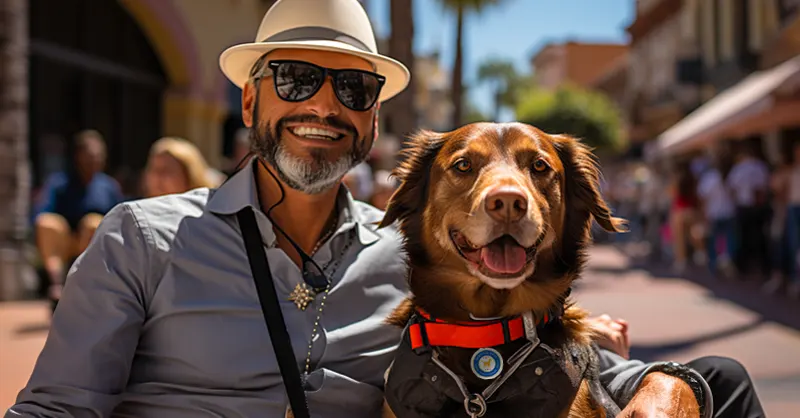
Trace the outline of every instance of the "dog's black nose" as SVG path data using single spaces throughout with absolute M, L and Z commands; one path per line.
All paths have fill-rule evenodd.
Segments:
M 527 209 L 527 201 L 525 196 L 521 191 L 514 187 L 501 187 L 493 190 L 488 193 L 485 200 L 485 208 L 487 212 L 493 219 L 503 222 L 515 222 L 520 220 L 524 215 Z

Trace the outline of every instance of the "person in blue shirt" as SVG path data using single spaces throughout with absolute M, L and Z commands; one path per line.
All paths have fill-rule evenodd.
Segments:
M 106 162 L 106 147 L 102 134 L 93 130 L 84 130 L 75 135 L 73 162 L 67 170 L 54 174 L 48 178 L 43 188 L 40 200 L 34 209 L 34 219 L 36 244 L 49 280 L 48 296 L 53 303 L 53 310 L 61 294 L 61 290 L 68 266 L 74 258 L 84 251 L 103 217 L 110 209 L 124 199 L 119 184 L 111 177 L 103 173 Z

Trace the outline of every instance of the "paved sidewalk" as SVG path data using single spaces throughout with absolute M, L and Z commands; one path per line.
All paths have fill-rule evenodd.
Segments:
M 48 302 L 8 302 L 0 303 L 0 415 L 4 414 L 6 409 L 13 404 L 17 394 L 27 381 L 29 375 L 35 364 L 36 359 L 44 344 L 46 338 L 50 320 L 50 312 Z
M 601 246 L 592 249 L 589 269 L 574 295 L 580 304 L 596 314 L 606 313 L 629 320 L 633 357 L 645 360 L 664 359 L 686 361 L 705 355 L 720 355 L 733 357 L 743 363 L 753 378 L 769 418 L 800 418 L 800 313 L 800 307 L 777 297 L 768 297 L 756 292 L 757 286 L 746 283 L 716 282 L 698 273 L 694 282 L 632 265 L 631 260 L 614 247 Z

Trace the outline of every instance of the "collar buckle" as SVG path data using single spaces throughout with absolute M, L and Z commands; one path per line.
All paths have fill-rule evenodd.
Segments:
M 420 355 L 430 353 L 433 349 L 430 343 L 427 331 L 425 324 L 430 321 L 430 320 L 418 312 L 412 316 L 409 327 L 417 328 L 419 331 L 420 343 L 416 348 L 413 339 L 411 340 L 412 350 L 415 354 Z

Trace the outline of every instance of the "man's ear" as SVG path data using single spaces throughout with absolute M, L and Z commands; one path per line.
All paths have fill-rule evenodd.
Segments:
M 407 148 L 402 151 L 402 161 L 391 175 L 398 179 L 400 184 L 393 194 L 388 203 L 384 218 L 381 223 L 381 227 L 389 225 L 398 220 L 402 222 L 411 214 L 424 207 L 427 193 L 430 170 L 434 160 L 444 143 L 443 135 L 428 131 L 420 131 L 415 135 L 411 136 L 407 143 Z
M 243 122 L 246 127 L 251 128 L 253 124 L 253 114 L 254 104 L 256 96 L 256 85 L 251 82 L 247 82 L 244 86 L 242 92 L 242 99 L 241 103 L 242 117 Z

